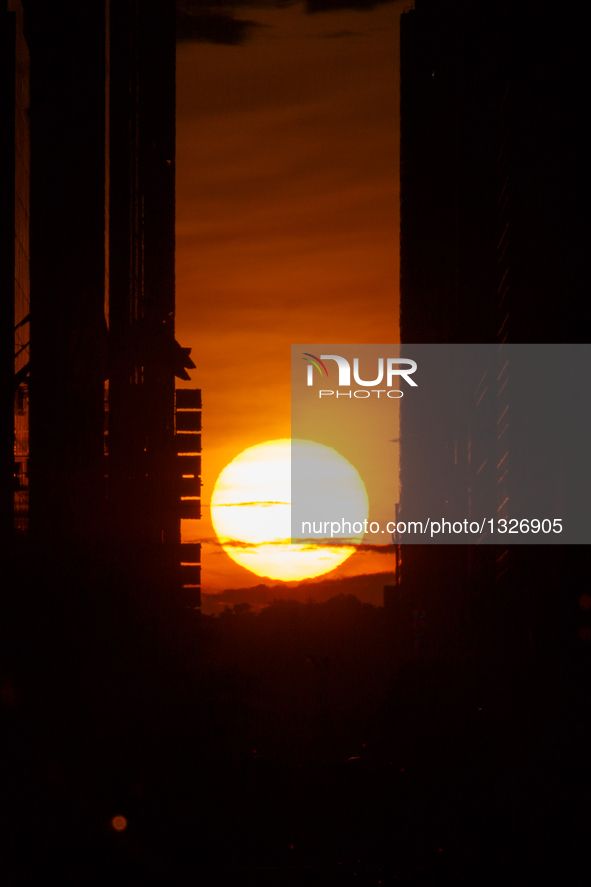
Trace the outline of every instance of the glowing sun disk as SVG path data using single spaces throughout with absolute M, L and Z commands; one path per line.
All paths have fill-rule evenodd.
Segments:
M 212 494 L 211 511 L 214 528 L 223 548 L 234 561 L 257 575 L 285 581 L 299 580 L 321 575 L 334 569 L 348 558 L 355 550 L 351 545 L 335 546 L 291 543 L 291 468 L 292 448 L 298 448 L 297 455 L 302 457 L 319 494 L 343 497 L 362 521 L 367 517 L 368 505 L 365 488 L 355 468 L 333 449 L 311 441 L 280 439 L 266 442 L 245 450 L 222 470 Z

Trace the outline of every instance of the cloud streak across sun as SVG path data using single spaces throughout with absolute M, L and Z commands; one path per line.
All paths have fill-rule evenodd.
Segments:
M 355 548 L 352 544 L 316 545 L 307 542 L 291 544 L 291 512 L 292 454 L 304 465 L 316 503 L 337 496 L 345 509 L 363 521 L 367 517 L 368 503 L 364 485 L 354 467 L 333 449 L 310 441 L 281 439 L 264 443 L 247 449 L 228 464 L 219 476 L 212 497 L 211 507 L 213 524 L 223 548 L 233 560 L 257 575 L 289 581 L 314 577 L 331 571 L 354 553 Z M 279 499 L 264 499 L 264 494 L 278 493 Z

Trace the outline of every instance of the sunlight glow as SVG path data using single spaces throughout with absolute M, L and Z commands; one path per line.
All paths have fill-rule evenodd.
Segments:
M 367 517 L 368 505 L 365 487 L 355 468 L 333 449 L 310 441 L 279 439 L 246 449 L 224 468 L 217 480 L 211 502 L 212 523 L 225 552 L 236 562 L 257 575 L 285 581 L 292 581 L 319 576 L 332 570 L 345 561 L 356 549 L 351 545 L 330 547 L 326 545 L 291 544 L 291 460 L 292 446 L 301 448 L 319 495 L 339 496 L 355 505 L 355 512 Z

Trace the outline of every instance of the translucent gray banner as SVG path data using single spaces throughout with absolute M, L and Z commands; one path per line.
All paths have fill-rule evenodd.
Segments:
M 309 344 L 292 346 L 292 542 L 318 545 L 389 544 L 393 542 L 419 544 L 501 543 L 506 544 L 591 544 L 591 421 L 588 390 L 591 367 L 591 345 L 387 345 Z

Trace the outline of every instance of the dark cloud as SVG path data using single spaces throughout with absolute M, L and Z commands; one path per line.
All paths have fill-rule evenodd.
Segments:
M 226 10 L 231 13 L 236 7 L 260 8 L 285 8 L 299 4 L 300 0 L 177 0 L 177 8 L 191 15 L 198 15 L 205 10 Z M 387 3 L 396 2 L 396 0 L 306 0 L 304 12 L 311 13 L 327 11 L 351 10 L 371 10 L 380 5 Z
M 298 0 L 235 0 L 231 3 L 226 0 L 177 0 L 177 42 L 206 42 L 223 45 L 242 45 L 252 36 L 252 30 L 263 26 L 254 20 L 235 18 L 234 8 L 284 8 L 294 5 Z M 345 10 L 369 11 L 385 3 L 395 2 L 395 0 L 307 0 L 304 8 L 306 13 L 333 12 Z M 341 31 L 322 36 L 329 38 L 353 36 L 363 36 L 355 32 Z
M 377 6 L 385 3 L 394 2 L 394 0 L 307 0 L 306 5 L 306 12 L 313 14 L 313 13 L 346 10 L 371 11 Z
M 355 546 L 355 547 L 358 552 L 370 552 L 380 554 L 393 554 L 396 550 L 396 546 L 393 544 L 380 545 L 366 544 L 360 544 Z
M 279 505 L 290 505 L 290 502 L 274 501 L 264 501 L 241 502 L 219 503 L 216 504 L 216 507 L 237 507 L 260 506 L 266 507 L 270 506 Z
M 283 8 L 294 5 L 300 0 L 287 0 L 287 2 L 281 2 L 281 0 L 177 0 L 177 9 L 181 10 L 192 15 L 198 15 L 205 10 L 215 10 L 225 9 L 231 13 L 235 7 L 264 8 Z
M 327 547 L 334 549 L 343 548 L 349 549 L 354 548 L 356 552 L 361 553 L 393 554 L 396 550 L 395 544 L 358 544 L 340 540 L 335 537 Z M 286 544 L 290 544 L 290 539 L 267 541 L 269 542 L 249 542 L 241 540 L 230 539 L 224 540 L 223 544 L 216 538 L 209 538 L 206 540 L 200 540 L 215 546 L 224 548 L 249 549 L 256 549 L 262 546 L 266 547 L 275 546 L 282 546 Z M 302 546 L 302 550 L 308 550 L 321 551 L 326 547 L 322 544 L 309 543 Z M 254 504 L 285 504 L 283 503 L 244 503 L 245 505 Z
M 178 42 L 206 42 L 223 45 L 241 45 L 248 39 L 253 29 L 261 27 L 257 22 L 233 18 L 233 14 L 210 9 L 204 9 L 193 14 L 177 7 L 176 33 Z
M 365 33 L 352 31 L 343 30 L 338 32 L 324 33 L 319 35 L 320 39 L 334 39 L 354 37 L 363 37 L 367 35 Z

